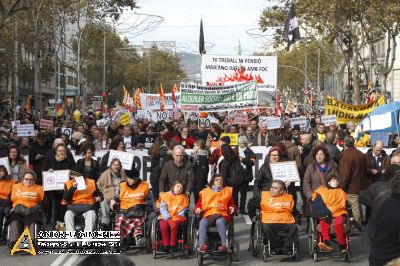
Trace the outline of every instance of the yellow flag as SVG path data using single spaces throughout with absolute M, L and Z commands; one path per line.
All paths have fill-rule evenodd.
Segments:
M 27 226 L 21 235 L 18 240 L 15 244 L 11 251 L 11 255 L 12 255 L 16 252 L 20 251 L 24 251 L 29 253 L 32 255 L 36 256 L 36 252 L 32 242 L 32 238 L 29 231 L 28 227 Z

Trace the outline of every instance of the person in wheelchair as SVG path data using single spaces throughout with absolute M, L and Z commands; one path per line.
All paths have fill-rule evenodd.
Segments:
M 232 196 L 233 188 L 226 186 L 223 177 L 219 174 L 215 174 L 211 179 L 208 185 L 208 187 L 199 192 L 200 196 L 194 210 L 195 214 L 198 215 L 202 214 L 202 218 L 199 225 L 199 239 L 198 243 L 200 252 L 206 252 L 207 250 L 206 240 L 208 227 L 214 224 L 216 225 L 221 242 L 221 246 L 218 247 L 218 251 L 223 252 L 227 251 L 226 240 L 226 225 L 231 222 L 231 216 L 237 209 L 237 208 L 233 201 Z
M 8 197 L 8 201 L 12 207 L 10 211 L 10 218 L 9 216 L 10 225 L 9 240 L 11 249 L 14 246 L 24 228 L 29 227 L 29 231 L 32 237 L 36 238 L 34 230 L 35 224 L 41 220 L 43 212 L 42 211 L 44 203 L 44 191 L 42 186 L 35 184 L 36 180 L 36 174 L 32 171 L 28 170 L 23 174 L 21 183 L 13 184 L 11 192 Z M 23 228 L 20 228 L 19 224 L 23 224 Z
M 286 255 L 293 255 L 293 244 L 296 239 L 298 232 L 298 224 L 300 224 L 300 216 L 297 209 L 294 206 L 294 201 L 292 195 L 285 192 L 286 190 L 286 186 L 284 182 L 280 180 L 273 180 L 271 186 L 270 191 L 262 191 L 261 198 L 255 197 L 253 201 L 258 199 L 258 206 L 261 210 L 261 220 L 263 233 L 269 241 L 270 245 L 271 255 L 277 255 L 281 254 Z M 249 214 L 251 217 L 255 217 L 254 201 L 249 209 Z M 286 236 L 282 239 L 279 234 L 281 232 L 285 232 Z
M 322 242 L 318 243 L 318 247 L 323 251 L 329 252 L 333 250 L 331 246 L 329 233 L 330 225 L 333 222 L 335 229 L 338 244 L 342 253 L 347 251 L 343 232 L 343 225 L 345 222 L 345 217 L 347 213 L 346 208 L 346 194 L 339 186 L 339 177 L 334 175 L 328 177 L 326 181 L 326 185 L 315 190 L 312 197 L 312 208 L 314 217 L 318 217 L 321 227 Z
M 159 198 L 157 202 L 157 206 L 161 214 L 159 218 L 159 223 L 162 239 L 162 252 L 177 252 L 177 240 L 178 230 L 179 226 L 186 221 L 185 213 L 186 214 L 189 208 L 189 199 L 185 193 L 184 195 L 184 186 L 182 181 L 178 180 L 173 183 L 172 191 L 166 192 L 162 192 L 159 194 Z
M 74 165 L 70 170 L 70 174 L 71 180 L 67 181 L 64 185 L 63 204 L 67 206 L 67 210 L 64 217 L 66 229 L 66 231 L 75 231 L 75 224 L 74 220 L 76 215 L 82 215 L 85 220 L 85 226 L 84 231 L 91 232 L 95 229 L 96 215 L 96 204 L 103 200 L 103 195 L 98 188 L 94 179 L 84 177 L 84 187 L 80 187 L 75 179 L 76 177 L 83 176 L 84 168 L 80 165 Z
M 4 165 L 0 165 L 0 233 L 1 243 L 5 243 L 6 239 L 6 235 L 7 231 L 3 229 L 3 224 L 5 228 L 6 221 L 4 219 L 7 215 L 10 209 L 7 205 L 7 199 L 12 190 L 12 186 L 15 184 L 15 180 L 12 179 Z
M 146 210 L 146 204 L 149 205 L 152 210 L 155 210 L 155 206 L 154 201 L 150 192 L 150 188 L 147 182 L 139 179 L 140 173 L 135 169 L 131 171 L 126 171 L 127 180 L 120 183 L 119 186 L 119 193 L 110 202 L 110 206 L 111 210 L 115 210 L 118 208 L 116 205 L 119 201 L 119 214 L 117 216 L 115 226 L 115 231 L 120 231 L 121 240 L 127 242 L 128 242 L 131 235 L 134 239 L 137 246 L 144 246 L 146 239 L 143 237 L 144 233 L 142 229 L 145 222 Z

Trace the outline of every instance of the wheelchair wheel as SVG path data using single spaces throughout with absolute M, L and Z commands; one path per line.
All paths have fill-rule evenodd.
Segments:
M 238 241 L 233 241 L 233 258 L 236 260 L 238 260 L 238 256 L 240 251 L 240 245 Z
M 260 251 L 262 246 L 263 240 L 263 235 L 261 226 L 261 222 L 259 218 L 257 218 L 256 222 L 252 224 L 252 229 L 251 227 L 252 234 L 250 237 L 250 246 L 252 254 L 254 257 L 258 257 Z
M 309 223 L 308 240 L 308 246 L 309 254 L 313 259 L 314 257 L 315 250 L 316 244 L 316 230 L 314 222 L 312 218 L 312 217 L 307 218 L 310 219 Z
M 226 264 L 225 262 L 226 266 L 230 266 L 232 263 L 233 257 L 232 259 L 233 255 L 229 253 L 227 253 L 226 258 Z
M 157 259 L 157 242 L 158 238 L 157 233 L 157 218 L 155 218 L 152 220 L 151 229 L 150 238 L 151 244 L 151 248 L 153 252 L 153 255 L 154 259 Z
M 269 255 L 269 245 L 264 245 L 263 248 L 263 262 L 267 262 Z
M 198 266 L 202 266 L 203 264 L 203 254 L 202 254 L 199 252 L 196 253 L 196 257 L 198 265 Z
M 197 230 L 196 225 L 197 227 L 196 220 L 196 216 L 195 218 L 194 216 L 190 218 L 188 229 L 188 236 L 187 236 L 189 247 L 189 254 L 191 255 L 196 254 L 197 250 Z
M 314 262 L 317 262 L 318 257 L 318 253 L 317 252 L 313 252 L 312 258 Z
M 349 264 L 351 261 L 351 253 L 349 249 L 345 254 L 345 259 Z

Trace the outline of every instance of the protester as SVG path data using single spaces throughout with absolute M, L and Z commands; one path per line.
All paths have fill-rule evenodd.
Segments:
M 366 174 L 366 168 L 365 159 L 363 153 L 354 147 L 354 138 L 351 136 L 347 136 L 344 141 L 345 146 L 344 150 L 341 154 L 341 156 L 338 168 L 341 179 L 340 182 L 340 187 L 346 192 L 347 196 L 347 200 L 351 205 L 352 210 L 355 224 L 356 224 L 356 228 L 352 227 L 353 233 L 359 233 L 359 229 L 361 224 L 360 208 L 358 199 L 358 195 L 360 191 L 366 188 L 365 186 L 367 183 L 365 178 Z
M 197 139 L 194 144 L 194 151 L 192 155 L 193 172 L 195 177 L 194 182 L 194 191 L 193 189 L 195 203 L 199 198 L 199 192 L 204 189 L 208 182 L 209 166 L 208 162 L 209 156 L 209 151 L 206 147 L 206 142 L 202 139 Z
M 176 135 L 175 138 L 175 139 L 178 144 L 178 145 L 182 145 L 185 149 L 192 149 L 194 144 L 194 139 L 190 136 L 188 136 L 188 127 L 183 127 L 180 133 L 181 134 Z
M 400 216 L 400 172 L 397 171 L 395 176 L 391 181 L 391 194 L 380 206 L 377 211 L 377 217 L 375 226 L 376 230 L 373 236 L 370 254 L 369 257 L 369 262 L 371 266 L 378 266 L 384 265 L 393 260 L 400 257 Z
M 340 155 L 340 151 L 336 145 L 335 142 L 336 137 L 336 133 L 334 131 L 330 131 L 325 134 L 325 141 L 323 144 L 324 147 L 328 150 L 329 154 L 329 158 L 336 162 L 337 164 L 339 163 Z
M 182 182 L 186 190 L 186 194 L 189 196 L 193 190 L 194 179 L 195 179 L 193 172 L 193 167 L 187 157 L 185 153 L 185 149 L 180 145 L 176 145 L 173 149 L 173 160 L 166 162 L 162 168 L 160 177 L 159 182 L 159 188 L 160 192 L 165 192 L 170 190 L 174 181 L 179 180 Z
M 100 175 L 100 167 L 97 160 L 94 160 L 93 157 L 95 156 L 95 152 L 90 144 L 85 144 L 82 148 L 82 152 L 83 158 L 78 160 L 77 164 L 83 167 L 83 172 L 87 177 L 92 179 L 96 182 L 98 179 Z
M 0 228 L 3 228 L 3 224 L 6 225 L 6 221 L 3 220 L 6 215 L 8 214 L 9 210 L 8 204 L 7 201 L 8 195 L 11 193 L 13 185 L 16 183 L 11 177 L 8 173 L 8 172 L 5 166 L 1 165 L 0 166 Z M 7 232 L 8 231 L 4 230 L 0 232 L 1 243 L 5 243 L 7 235 Z
M 383 142 L 381 141 L 376 141 L 373 146 L 373 148 L 368 150 L 367 153 L 364 154 L 366 162 L 366 169 L 368 176 L 368 184 L 372 184 L 380 180 L 383 171 L 390 162 L 389 159 L 386 159 L 387 155 L 385 151 L 383 150 L 384 146 Z
M 10 169 L 10 174 L 13 180 L 17 182 L 21 182 L 23 174 L 28 170 L 29 170 L 28 165 L 26 161 L 22 156 L 20 153 L 19 149 L 14 145 L 10 145 L 8 149 L 8 158 Z

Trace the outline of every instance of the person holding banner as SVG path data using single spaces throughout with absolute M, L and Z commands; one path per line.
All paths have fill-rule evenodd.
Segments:
M 266 156 L 264 162 L 259 171 L 254 181 L 254 183 L 253 192 L 255 197 L 260 197 L 262 191 L 269 191 L 272 183 L 273 179 L 270 167 L 270 163 L 274 163 L 278 162 L 282 160 L 283 156 L 282 150 L 277 146 L 273 146 L 269 151 L 268 156 Z
M 17 182 L 21 182 L 23 174 L 29 169 L 28 165 L 24 158 L 22 157 L 18 148 L 14 145 L 10 145 L 8 149 L 8 158 L 10 169 L 10 174 L 13 180 Z
M 110 167 L 102 173 L 100 177 L 97 181 L 97 185 L 103 195 L 104 199 L 101 203 L 101 225 L 104 230 L 109 229 L 110 221 L 110 201 L 115 198 L 115 197 L 119 192 L 119 184 L 126 180 L 126 175 L 124 169 L 122 169 L 122 165 L 119 159 L 115 158 L 111 161 Z
M 43 164 L 42 169 L 44 171 L 50 171 L 50 172 L 58 170 L 68 170 L 72 168 L 75 164 L 74 159 L 67 156 L 67 148 L 62 142 L 55 147 L 55 155 L 46 159 Z M 50 191 L 46 192 L 46 195 L 49 199 L 51 206 L 51 211 L 48 211 L 48 215 L 47 219 L 50 220 L 50 213 L 51 215 L 51 223 L 53 228 L 55 226 L 56 230 L 63 231 L 64 227 L 64 215 L 66 210 L 65 206 L 62 206 L 61 203 L 63 195 L 63 191 Z M 59 142 L 55 140 L 55 143 Z

